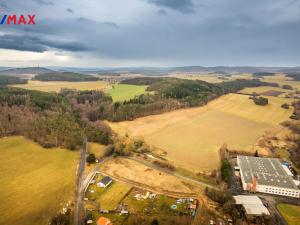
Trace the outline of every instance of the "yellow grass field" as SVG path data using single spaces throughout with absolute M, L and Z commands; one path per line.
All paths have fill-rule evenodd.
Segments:
M 75 193 L 75 180 L 76 166 L 79 156 L 78 152 L 60 149 L 44 149 L 33 142 L 21 137 L 10 137 L 0 139 L 0 157 L 1 161 L 0 168 L 0 196 L 1 194 L 0 210 L 1 214 L 0 219 L 0 224 L 11 225 L 21 224 L 24 225 L 35 225 L 48 224 L 50 218 L 65 206 L 66 203 L 74 197 Z
M 110 124 L 115 131 L 123 134 L 128 133 L 132 135 L 144 138 L 146 142 L 167 152 L 167 159 L 179 166 L 196 172 L 201 171 L 211 171 L 219 166 L 219 157 L 218 150 L 223 143 L 227 143 L 228 147 L 231 149 L 254 151 L 253 146 L 258 138 L 267 130 L 270 129 L 289 118 L 292 112 L 292 109 L 287 110 L 280 107 L 282 103 L 288 102 L 292 100 L 275 97 L 268 97 L 269 101 L 269 105 L 265 106 L 259 106 L 254 104 L 247 95 L 233 94 L 228 94 L 210 102 L 206 106 L 174 111 L 158 115 L 149 116 L 137 119 L 133 121 L 128 121 Z
M 88 153 L 92 153 L 95 154 L 96 158 L 101 158 L 103 157 L 105 152 L 106 146 L 101 144 L 90 142 L 89 142 L 87 146 Z
M 194 193 L 190 188 L 183 183 L 179 178 L 173 176 L 148 167 L 134 160 L 127 159 L 123 158 L 114 159 L 104 162 L 101 167 L 101 171 L 105 173 L 118 180 L 125 181 L 136 185 L 141 188 L 150 188 L 160 193 L 168 193 L 176 195 L 177 194 L 181 195 Z
M 255 91 L 257 94 L 261 94 L 267 91 L 277 91 L 284 92 L 277 97 L 283 97 L 288 93 L 293 92 L 293 90 L 281 89 L 283 88 L 278 87 L 262 86 L 258 87 L 256 87 L 246 88 L 240 91 L 239 93 L 249 94 L 253 94 Z
M 287 204 L 279 204 L 278 203 L 277 208 L 280 212 L 286 221 L 287 221 L 288 225 L 299 225 L 300 217 L 300 206 L 293 205 Z
M 42 91 L 49 92 L 59 92 L 62 88 L 66 88 L 80 90 L 103 90 L 103 91 L 107 90 L 111 88 L 106 81 L 98 81 L 78 82 L 74 82 L 54 81 L 45 82 L 41 81 L 29 80 L 27 84 L 12 85 L 13 87 L 17 87 L 26 89 Z

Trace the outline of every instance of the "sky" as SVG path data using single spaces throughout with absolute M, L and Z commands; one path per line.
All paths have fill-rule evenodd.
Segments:
M 0 0 L 0 17 L 7 14 L 36 14 L 35 25 L 0 25 L 0 66 L 57 66 L 80 67 L 109 67 L 154 66 L 164 67 L 197 65 L 208 66 L 300 66 L 300 0 L 80 0 Z

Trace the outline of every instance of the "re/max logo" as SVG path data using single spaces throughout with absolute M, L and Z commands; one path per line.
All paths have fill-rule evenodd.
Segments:
M 4 16 L 0 16 L 0 25 L 5 25 L 3 24 L 12 25 L 10 24 L 17 25 L 35 25 L 35 15 L 26 15 L 28 16 L 20 15 L 2 15 Z

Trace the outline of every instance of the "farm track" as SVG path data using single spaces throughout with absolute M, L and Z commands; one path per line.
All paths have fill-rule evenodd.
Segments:
M 89 183 L 90 180 L 96 172 L 107 176 L 108 175 L 115 179 L 116 180 L 121 182 L 126 183 L 135 187 L 140 188 L 161 194 L 165 194 L 169 196 L 178 198 L 187 197 L 192 197 L 194 198 L 199 196 L 195 193 L 190 193 L 174 192 L 161 189 L 159 190 L 150 186 L 141 183 L 126 179 L 115 174 L 108 174 L 104 172 L 99 170 L 101 163 L 103 163 L 107 161 L 112 158 L 105 158 L 104 160 L 100 161 L 98 165 L 88 174 L 83 182 L 82 189 L 83 190 L 86 188 Z M 138 159 L 134 157 L 123 157 L 128 159 L 133 160 L 144 165 L 148 167 L 173 176 L 185 181 L 190 182 L 199 186 L 210 187 L 208 188 L 218 189 L 214 186 L 189 177 L 184 176 L 172 171 L 167 170 L 140 159 Z
M 186 181 L 191 182 L 198 185 L 203 186 L 214 189 L 218 189 L 214 186 L 201 181 L 179 174 L 175 171 L 171 171 L 160 167 L 148 162 L 144 160 L 138 159 L 134 157 L 127 157 L 127 158 L 135 161 L 153 169 L 158 170 L 167 174 L 174 176 L 178 178 Z

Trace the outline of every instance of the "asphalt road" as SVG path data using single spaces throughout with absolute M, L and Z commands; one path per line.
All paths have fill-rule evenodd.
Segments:
M 83 177 L 85 166 L 86 159 L 87 145 L 87 139 L 85 135 L 83 139 L 82 151 L 79 164 L 78 166 L 77 177 L 77 189 L 76 204 L 75 211 L 74 216 L 75 214 L 75 220 L 74 218 L 75 225 L 81 225 L 83 220 L 82 214 L 83 210 L 83 203 L 82 205 L 83 197 L 83 191 L 82 193 L 83 187 Z

